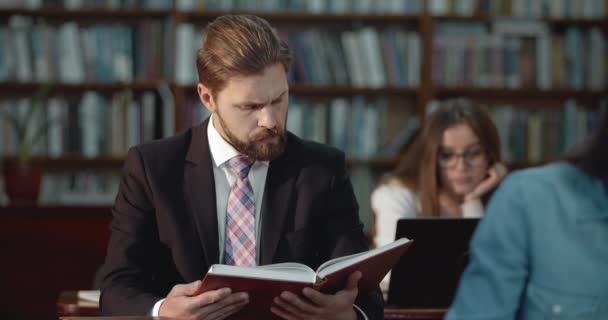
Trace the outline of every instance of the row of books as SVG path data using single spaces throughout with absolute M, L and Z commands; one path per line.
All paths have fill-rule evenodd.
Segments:
M 391 113 L 388 100 L 380 98 L 372 100 L 368 100 L 360 96 L 356 96 L 351 99 L 341 98 L 334 99 L 326 103 L 302 100 L 291 99 L 289 107 L 289 115 L 287 125 L 288 130 L 303 138 L 331 145 L 345 152 L 349 158 L 358 159 L 370 159 L 379 157 L 381 148 L 386 145 L 392 136 L 392 130 L 388 126 L 388 118 L 397 116 Z M 399 116 L 402 127 L 413 113 L 406 112 Z M 403 109 L 407 109 L 404 105 Z
M 282 31 L 281 36 L 289 43 L 294 59 L 289 79 L 296 82 L 326 85 L 330 84 L 377 88 L 388 86 L 399 87 L 416 87 L 420 84 L 421 44 L 419 33 L 404 30 L 396 26 L 391 26 L 382 30 L 371 27 L 364 27 L 357 30 L 330 32 L 316 28 Z M 204 35 L 197 31 L 195 25 L 186 23 L 177 26 L 176 83 L 188 85 L 197 82 L 195 59 L 197 50 Z
M 302 138 L 334 146 L 344 151 L 349 158 L 355 159 L 390 158 L 395 156 L 401 149 L 418 125 L 418 120 L 415 116 L 414 105 L 391 107 L 387 99 L 366 100 L 363 96 L 356 96 L 351 99 L 339 98 L 328 101 L 311 101 L 290 97 L 287 125 L 287 129 L 291 132 Z M 188 126 L 196 125 L 205 119 L 209 114 L 197 99 L 191 98 L 186 102 L 184 118 L 184 124 Z M 400 109 L 394 113 L 392 109 Z
M 290 11 L 317 13 L 346 14 L 350 13 L 361 14 L 400 14 L 413 15 L 423 13 L 423 0 L 360 0 L 356 1 L 348 0 L 175 0 L 175 7 L 181 11 L 230 11 L 230 10 L 259 12 Z M 477 15 L 504 16 L 523 18 L 567 18 L 600 19 L 606 16 L 606 4 L 604 0 L 452 0 L 428 0 L 428 9 L 431 14 L 439 16 L 450 15 L 470 16 Z M 129 8 L 143 8 L 157 10 L 168 10 L 173 8 L 173 1 L 169 0 L 5 0 L 0 3 L 0 8 L 18 8 L 37 9 L 47 7 L 62 7 L 76 10 L 90 8 L 106 8 L 110 9 Z
M 584 29 L 576 27 L 569 27 L 562 33 L 551 33 L 544 23 L 529 21 L 500 20 L 493 22 L 491 32 L 484 24 L 472 23 L 444 23 L 439 25 L 433 40 L 432 59 L 432 72 L 433 84 L 440 86 L 457 86 L 523 88 L 532 87 L 543 89 L 551 89 L 564 88 L 578 90 L 585 89 L 600 90 L 606 87 L 608 79 L 607 63 L 608 47 L 606 43 L 607 37 L 598 27 Z
M 406 31 L 396 26 L 392 26 L 381 30 L 371 27 L 364 27 L 358 30 L 338 32 L 329 32 L 315 28 L 303 31 L 283 33 L 293 51 L 294 58 L 294 80 L 303 83 L 351 85 L 357 87 L 367 87 L 376 88 L 388 86 L 401 87 L 417 87 L 420 82 L 421 48 L 419 32 Z
M 48 98 L 43 108 L 35 108 L 33 115 L 26 115 L 29 101 L 24 99 L 16 100 L 5 100 L 0 102 L 0 111 L 18 119 L 30 117 L 27 140 L 32 144 L 32 155 L 55 158 L 68 154 L 80 154 L 88 158 L 103 156 L 123 157 L 131 146 L 158 138 L 172 135 L 174 131 L 174 111 L 172 105 L 167 106 L 160 95 L 150 91 L 136 97 L 129 91 L 119 92 L 107 97 L 92 91 L 83 93 L 81 100 L 74 100 L 57 97 Z M 0 154 L 7 156 L 15 155 L 17 150 L 18 137 L 13 128 L 5 121 L 0 121 Z M 36 140 L 34 136 L 40 128 L 43 132 L 40 139 Z
M 605 0 L 490 0 L 429 0 L 429 12 L 433 15 L 454 15 L 467 16 L 480 15 L 505 16 L 523 18 L 567 18 L 600 19 L 606 17 L 606 4 Z
M 490 113 L 498 129 L 501 140 L 501 146 L 503 153 L 503 159 L 507 162 L 521 162 L 536 163 L 561 157 L 585 140 L 598 125 L 599 112 L 608 112 L 608 105 L 605 100 L 598 108 L 590 108 L 579 104 L 573 100 L 568 100 L 560 110 L 546 109 L 533 109 L 528 106 L 496 105 L 490 107 Z
M 34 21 L 29 17 L 16 15 L 11 17 L 7 26 L 0 26 L 0 68 L 0 81 L 38 82 L 49 81 L 56 81 L 68 83 L 129 81 L 163 77 L 169 78 L 172 73 L 172 61 L 173 51 L 172 47 L 173 29 L 170 21 L 153 21 L 143 20 L 132 25 L 122 24 L 99 24 L 80 26 L 74 22 L 68 22 L 58 25 L 47 23 L 43 20 Z
M 422 12 L 423 4 L 423 0 L 359 0 L 355 1 L 351 0 L 176 0 L 176 8 L 181 11 L 193 11 L 197 10 L 224 11 L 232 10 L 265 12 L 274 11 L 292 11 L 318 13 L 347 14 L 345 13 L 370 14 L 418 14 Z
M 77 10 L 79 9 L 98 8 L 116 9 L 123 8 L 143 8 L 157 10 L 167 10 L 172 8 L 173 4 L 172 0 L 4 0 L 0 2 L 0 8 L 15 8 L 38 9 L 47 7 L 56 8 L 60 7 Z

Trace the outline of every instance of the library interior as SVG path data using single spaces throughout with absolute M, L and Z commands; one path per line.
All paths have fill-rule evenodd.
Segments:
M 0 244 L 4 258 L 0 283 L 0 311 L 5 319 L 56 319 L 61 316 L 93 316 L 100 315 L 95 296 L 96 274 L 104 261 L 111 232 L 112 208 L 120 188 L 124 162 L 131 147 L 172 136 L 202 123 L 211 115 L 197 94 L 197 53 L 206 36 L 206 25 L 225 14 L 252 14 L 268 21 L 291 50 L 287 130 L 299 137 L 339 149 L 345 154 L 345 164 L 357 201 L 365 235 L 373 247 L 378 219 L 372 195 L 384 178 L 399 167 L 404 155 L 420 140 L 425 121 L 450 101 L 466 101 L 483 107 L 498 132 L 500 157 L 507 174 L 559 161 L 593 134 L 608 108 L 608 0 L 76 0 L 4 0 L 0 2 Z M 385 318 L 442 319 L 449 305 L 437 306 L 430 304 L 407 308 L 385 304 Z M 462 163 L 472 164 L 474 155 L 462 153 Z

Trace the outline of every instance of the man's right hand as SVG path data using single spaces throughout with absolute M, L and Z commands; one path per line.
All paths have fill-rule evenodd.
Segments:
M 248 294 L 244 292 L 236 293 L 232 293 L 230 288 L 224 288 L 195 295 L 200 288 L 202 282 L 199 280 L 192 283 L 174 286 L 166 298 L 162 303 L 159 310 L 159 316 L 201 320 L 219 320 L 224 319 L 232 315 L 244 307 L 249 301 Z

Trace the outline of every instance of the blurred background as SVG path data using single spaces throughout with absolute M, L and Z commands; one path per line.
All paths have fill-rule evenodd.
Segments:
M 462 96 L 486 105 L 498 128 L 505 161 L 511 169 L 532 166 L 558 158 L 587 135 L 594 128 L 597 114 L 607 106 L 608 56 L 607 0 L 178 0 L 0 0 L 0 153 L 2 161 L 0 188 L 1 249 L 4 256 L 0 278 L 0 308 L 5 319 L 55 319 L 57 314 L 56 304 L 60 291 L 91 288 L 95 271 L 102 262 L 109 233 L 110 209 L 117 191 L 123 159 L 129 147 L 173 134 L 198 124 L 209 115 L 196 96 L 195 55 L 204 38 L 203 26 L 224 13 L 254 13 L 268 20 L 290 46 L 294 58 L 289 77 L 291 82 L 288 129 L 299 136 L 344 149 L 367 232 L 371 223 L 369 196 L 380 177 L 397 165 L 397 160 L 410 143 L 426 113 L 444 99 Z

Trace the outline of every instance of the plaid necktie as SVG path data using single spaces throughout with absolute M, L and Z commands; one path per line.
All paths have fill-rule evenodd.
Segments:
M 256 266 L 256 245 L 255 222 L 255 205 L 253 191 L 248 176 L 253 161 L 243 155 L 239 155 L 229 160 L 228 164 L 235 173 L 237 178 L 231 189 L 228 199 L 227 208 L 224 254 L 224 263 L 229 265 L 244 266 Z

